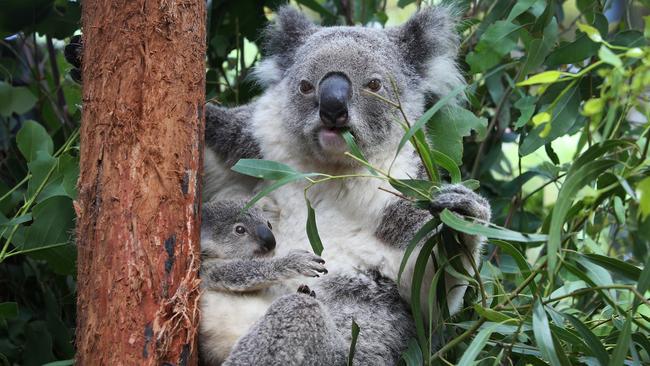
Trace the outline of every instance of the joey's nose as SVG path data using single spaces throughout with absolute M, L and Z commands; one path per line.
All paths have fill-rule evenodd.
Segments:
M 349 121 L 348 108 L 348 102 L 351 96 L 351 84 L 347 77 L 339 73 L 332 73 L 323 78 L 319 85 L 319 114 L 322 121 L 325 126 L 331 128 L 336 128 L 345 127 Z
M 276 241 L 274 236 L 272 232 L 267 225 L 261 224 L 256 227 L 256 233 L 263 247 L 269 251 L 273 250 L 276 246 Z

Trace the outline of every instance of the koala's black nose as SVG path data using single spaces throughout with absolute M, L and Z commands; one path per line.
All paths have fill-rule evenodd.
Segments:
M 338 128 L 346 126 L 349 119 L 348 112 L 348 102 L 351 96 L 351 84 L 349 80 L 345 75 L 338 73 L 331 73 L 321 80 L 319 87 L 319 114 L 322 121 L 326 127 L 333 128 Z
M 273 250 L 276 246 L 276 241 L 274 236 L 272 232 L 267 225 L 261 224 L 256 227 L 256 233 L 264 247 L 266 249 L 269 251 Z

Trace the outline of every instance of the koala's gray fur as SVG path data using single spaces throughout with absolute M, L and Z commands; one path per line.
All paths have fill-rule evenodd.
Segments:
M 265 30 L 264 58 L 255 74 L 266 90 L 256 101 L 235 109 L 207 106 L 206 186 L 211 198 L 231 197 L 234 190 L 243 194 L 254 193 L 269 184 L 227 173 L 227 168 L 239 158 L 256 157 L 283 162 L 300 171 L 333 174 L 362 174 L 365 169 L 343 154 L 346 148 L 340 137 L 341 129 L 329 130 L 322 116 L 322 81 L 335 74 L 348 84 L 345 130 L 350 131 L 369 162 L 400 180 L 417 176 L 421 166 L 412 148 L 408 144 L 392 162 L 404 130 L 395 122 L 402 119 L 401 112 L 367 93 L 371 80 L 378 80 L 381 86 L 376 93 L 390 100 L 399 98 L 405 115 L 412 123 L 418 119 L 432 99 L 440 98 L 464 83 L 455 63 L 458 45 L 453 11 L 444 7 L 424 8 L 402 26 L 384 30 L 356 27 L 317 27 L 295 8 L 281 7 L 273 24 Z M 416 250 L 407 264 L 401 283 L 397 283 L 397 273 L 405 245 L 421 226 L 444 208 L 484 220 L 490 220 L 490 207 L 486 200 L 460 185 L 443 186 L 428 212 L 378 190 L 384 183 L 377 180 L 352 179 L 331 181 L 311 187 L 308 196 L 317 213 L 318 226 L 325 248 L 322 255 L 328 262 L 329 276 L 308 283 L 317 292 L 317 300 L 301 294 L 290 294 L 277 298 L 264 314 L 236 344 L 225 365 L 345 365 L 353 318 L 361 327 L 354 360 L 355 365 L 395 365 L 415 331 L 408 306 Z M 283 244 L 279 252 L 309 247 L 303 224 L 307 214 L 302 196 L 306 183 L 296 182 L 272 191 L 271 196 L 280 205 L 275 233 Z M 473 273 L 469 260 L 479 260 L 482 237 L 461 234 L 463 248 L 457 249 L 468 272 Z M 448 304 L 451 313 L 460 309 L 466 283 L 450 276 L 445 276 Z M 429 283 L 435 272 L 431 260 L 426 269 L 424 283 Z M 425 310 L 428 286 L 424 286 L 421 298 Z M 216 185 L 210 175 L 215 173 L 220 177 Z
M 320 257 L 306 250 L 295 250 L 282 257 L 274 257 L 275 240 L 270 230 L 271 226 L 259 208 L 253 207 L 243 213 L 245 201 L 212 201 L 204 205 L 202 215 L 201 251 L 202 255 L 201 275 L 204 292 L 201 298 L 202 317 L 200 327 L 200 344 L 202 363 L 206 365 L 217 365 L 223 362 L 238 338 L 245 334 L 249 326 L 261 316 L 275 296 L 271 286 L 279 286 L 288 279 L 303 276 L 314 277 L 327 272 Z M 240 307 L 226 306 L 218 306 L 222 304 L 233 305 L 237 303 L 245 305 Z

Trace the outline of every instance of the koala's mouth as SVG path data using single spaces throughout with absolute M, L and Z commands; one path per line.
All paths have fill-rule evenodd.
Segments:
M 347 144 L 344 139 L 342 135 L 344 132 L 349 131 L 354 137 L 354 134 L 349 127 L 324 127 L 318 130 L 317 136 L 319 144 L 322 150 L 329 153 L 337 154 L 341 154 L 345 153 L 348 149 Z

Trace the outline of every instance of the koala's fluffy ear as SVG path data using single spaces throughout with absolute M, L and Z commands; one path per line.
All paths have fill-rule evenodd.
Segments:
M 302 13 L 298 10 L 288 5 L 285 5 L 277 9 L 276 17 L 272 23 L 267 26 L 263 33 L 263 50 L 266 58 L 259 64 L 255 73 L 256 78 L 265 85 L 271 84 L 280 80 L 284 71 L 293 63 L 296 49 L 303 43 L 304 39 L 316 31 L 316 26 Z
M 389 36 L 398 46 L 403 55 L 405 61 L 415 67 L 418 72 L 422 72 L 433 59 L 440 56 L 455 57 L 457 52 L 459 41 L 459 37 L 455 31 L 456 17 L 454 10 L 451 8 L 443 6 L 436 6 L 423 8 L 409 19 L 406 23 L 401 26 L 387 30 Z
M 387 29 L 388 36 L 398 47 L 405 62 L 417 73 L 417 77 L 423 81 L 425 92 L 440 96 L 465 83 L 455 63 L 459 45 L 459 36 L 456 31 L 456 22 L 459 17 L 458 12 L 453 7 L 447 6 L 424 7 L 404 24 L 398 27 Z

